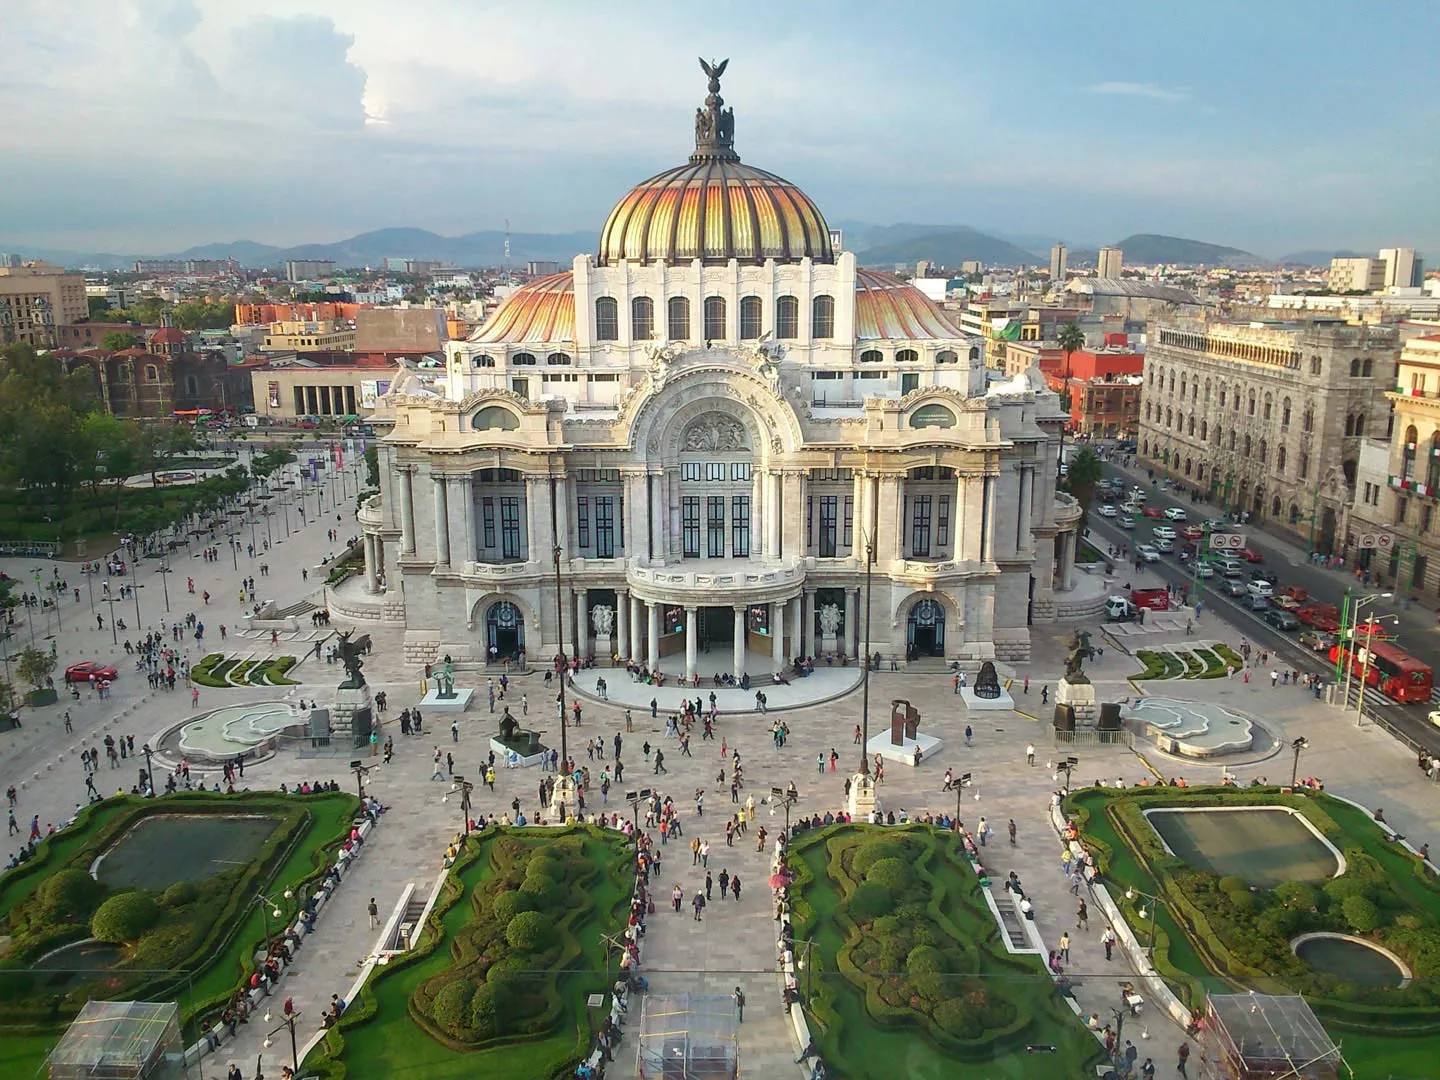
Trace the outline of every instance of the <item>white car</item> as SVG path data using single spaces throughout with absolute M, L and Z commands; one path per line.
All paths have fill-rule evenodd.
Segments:
M 1429 721 L 1435 726 L 1440 727 L 1440 710 L 1437 710 L 1429 712 L 1428 717 Z
M 1175 551 L 1174 542 L 1175 541 L 1161 537 L 1157 537 L 1153 542 L 1153 547 L 1162 554 L 1171 554 Z
M 1157 562 L 1160 558 L 1160 553 L 1153 545 L 1139 545 L 1136 549 L 1136 553 L 1146 562 Z
M 1201 563 L 1197 568 L 1197 576 L 1203 579 L 1213 578 L 1215 575 L 1215 568 L 1208 563 Z
M 1102 503 L 1097 510 L 1099 516 L 1106 518 L 1115 518 L 1118 514 L 1117 508 L 1111 503 Z
M 1153 528 L 1152 533 L 1155 538 L 1169 540 L 1173 541 L 1177 536 L 1176 530 L 1169 526 L 1161 525 Z
M 1187 512 L 1181 507 L 1172 506 L 1165 509 L 1164 514 L 1165 518 L 1173 522 L 1183 522 L 1187 520 Z

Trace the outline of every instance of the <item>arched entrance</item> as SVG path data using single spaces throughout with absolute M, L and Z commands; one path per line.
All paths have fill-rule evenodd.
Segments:
M 914 605 L 907 620 L 907 658 L 912 659 L 923 656 L 944 656 L 945 614 L 943 605 L 932 598 L 926 597 Z
M 512 658 L 525 651 L 525 635 L 523 614 L 517 605 L 507 600 L 500 600 L 490 605 L 485 616 L 486 653 L 492 660 Z

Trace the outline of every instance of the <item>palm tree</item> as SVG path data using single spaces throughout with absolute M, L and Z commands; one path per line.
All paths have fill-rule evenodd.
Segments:
M 1071 396 L 1069 384 L 1071 376 L 1071 357 L 1074 352 L 1083 348 L 1085 344 L 1085 336 L 1078 324 L 1072 321 L 1060 327 L 1057 340 L 1065 356 L 1065 363 L 1061 388 L 1059 393 L 1061 405 L 1068 417 L 1071 410 Z M 1057 479 L 1060 464 L 1064 462 L 1064 442 L 1065 430 L 1062 426 L 1061 441 L 1057 466 Z
M 1081 504 L 1088 513 L 1097 486 L 1102 477 L 1102 466 L 1098 456 L 1089 446 L 1080 450 L 1070 462 L 1065 484 L 1066 488 Z

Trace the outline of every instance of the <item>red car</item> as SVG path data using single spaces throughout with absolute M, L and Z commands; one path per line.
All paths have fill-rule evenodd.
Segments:
M 1144 517 L 1158 519 L 1164 517 L 1164 512 L 1162 508 L 1155 506 L 1146 506 L 1142 512 Z
M 1259 563 L 1263 562 L 1263 554 L 1253 549 L 1245 548 L 1238 551 L 1238 557 L 1248 562 L 1255 563 Z
M 67 684 L 74 683 L 84 683 L 92 681 L 112 681 L 116 679 L 118 672 L 116 666 L 93 661 L 87 661 L 72 665 L 66 669 L 64 678 Z

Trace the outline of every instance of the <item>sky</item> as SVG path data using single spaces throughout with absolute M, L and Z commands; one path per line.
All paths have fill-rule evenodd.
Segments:
M 696 57 L 731 58 L 722 93 L 736 113 L 736 147 L 743 160 L 798 183 L 833 222 L 963 224 L 996 234 L 1053 237 L 1079 247 L 1148 231 L 1222 243 L 1270 256 L 1311 248 L 1411 246 L 1440 255 L 1440 206 L 1435 199 L 1440 111 L 1440 4 L 1424 1 L 1057 2 L 729 0 L 725 3 L 559 0 L 3 0 L 0 52 L 0 252 L 8 245 L 159 254 L 210 241 L 329 242 L 380 227 L 414 226 L 449 235 L 510 225 L 517 232 L 595 231 L 631 184 L 685 160 L 705 85 Z

